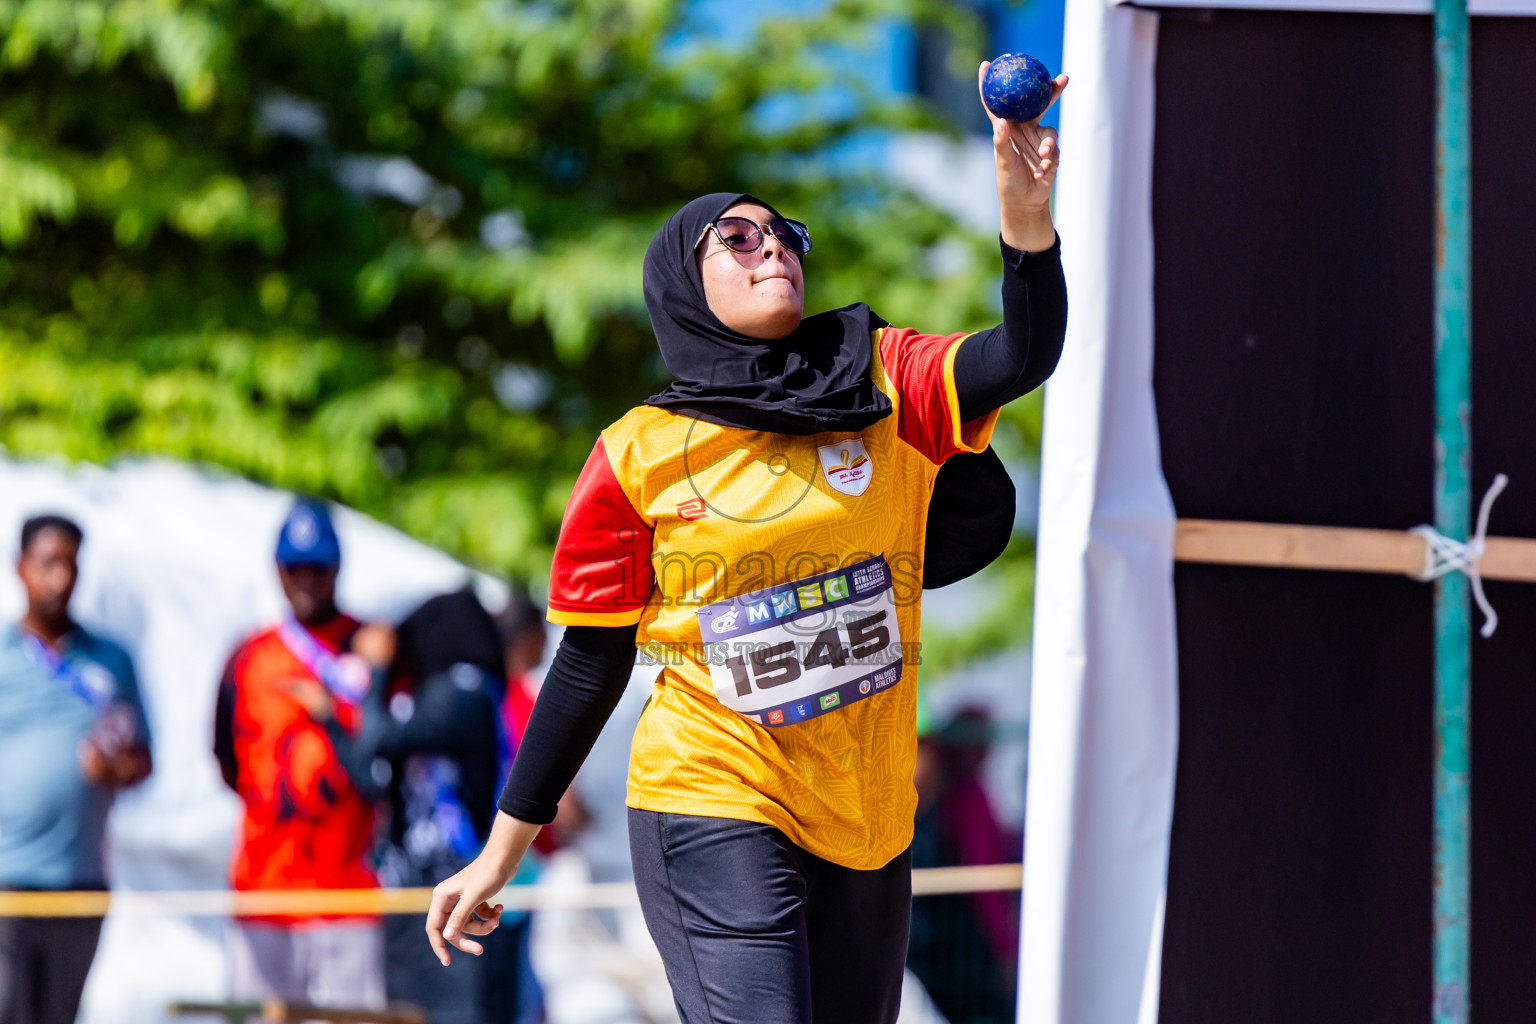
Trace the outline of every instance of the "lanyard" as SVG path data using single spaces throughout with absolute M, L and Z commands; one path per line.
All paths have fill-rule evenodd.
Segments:
M 292 654 L 333 694 L 354 705 L 360 704 L 369 689 L 370 671 L 362 659 L 354 655 L 337 655 L 328 650 L 306 629 L 290 616 L 284 619 L 277 628 L 279 637 Z
M 92 707 L 94 711 L 101 712 L 110 702 L 113 696 L 104 685 L 93 685 L 73 666 L 66 662 L 60 654 L 33 634 L 23 631 L 22 636 L 23 647 L 30 660 Z

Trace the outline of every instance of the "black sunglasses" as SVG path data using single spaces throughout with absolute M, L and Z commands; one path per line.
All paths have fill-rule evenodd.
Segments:
M 764 224 L 760 225 L 746 217 L 729 216 L 719 218 L 707 226 L 699 241 L 712 229 L 725 247 L 735 252 L 744 254 L 755 252 L 763 245 L 765 237 L 764 229 L 773 234 L 786 250 L 800 256 L 810 252 L 812 244 L 807 226 L 801 222 L 776 216 L 772 217 Z

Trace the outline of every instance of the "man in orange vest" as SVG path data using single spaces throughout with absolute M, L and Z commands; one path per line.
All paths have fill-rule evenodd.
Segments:
M 276 550 L 277 572 L 291 611 L 282 621 L 247 638 L 229 658 L 219 689 L 215 728 L 215 750 L 225 782 L 241 797 L 246 809 L 233 854 L 232 881 L 236 890 L 358 889 L 378 886 L 369 862 L 375 809 L 350 782 L 323 727 L 311 718 L 301 697 L 309 689 L 322 684 L 332 695 L 335 716 L 345 730 L 356 731 L 363 697 L 393 656 L 393 637 L 386 628 L 367 626 L 338 610 L 334 598 L 341 548 L 327 508 L 318 502 L 303 499 L 294 505 L 281 529 Z M 382 1008 L 385 1004 L 382 925 L 376 916 L 278 914 L 241 917 L 235 924 L 230 957 L 231 995 L 237 999 L 277 997 L 349 1008 Z

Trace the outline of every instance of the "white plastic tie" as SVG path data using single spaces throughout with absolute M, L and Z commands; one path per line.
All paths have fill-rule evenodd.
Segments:
M 1426 561 L 1423 569 L 1413 576 L 1422 581 L 1430 581 L 1455 571 L 1463 572 L 1469 579 L 1474 599 L 1485 619 L 1479 634 L 1485 638 L 1491 637 L 1498 626 L 1498 615 L 1485 596 L 1479 569 L 1479 562 L 1485 551 L 1486 532 L 1493 502 L 1508 484 L 1507 476 L 1501 473 L 1496 476 L 1481 502 L 1475 534 L 1467 542 L 1461 542 L 1440 533 L 1432 526 L 1422 524 L 1408 531 L 1426 541 Z

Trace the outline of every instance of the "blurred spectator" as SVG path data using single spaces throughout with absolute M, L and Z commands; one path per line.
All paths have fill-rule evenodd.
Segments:
M 390 780 L 387 789 L 392 811 L 389 845 L 382 857 L 381 880 L 395 886 L 431 886 L 461 869 L 479 850 L 495 816 L 506 744 L 497 717 L 504 689 L 502 652 L 496 626 L 471 589 L 430 598 L 399 625 L 396 664 L 405 685 L 389 699 L 386 714 L 368 716 L 358 753 L 388 759 L 390 771 L 375 773 Z M 422 946 L 420 934 L 413 934 L 414 945 Z M 426 946 L 427 959 L 438 965 Z M 361 774 L 361 757 L 353 762 Z
M 515 592 L 496 619 L 505 657 L 507 685 L 501 712 L 508 734 L 516 744 L 523 734 L 537 694 L 537 685 L 531 671 L 543 662 L 547 645 L 547 636 L 543 610 L 524 594 Z
M 1006 891 L 930 896 L 913 902 L 908 963 L 948 1020 L 978 1024 L 1013 1022 L 1015 1011 L 1012 983 L 1017 946 L 1017 895 Z M 914 780 L 919 798 L 912 849 L 914 868 L 1006 863 L 1017 859 L 1018 844 L 1010 841 L 998 824 L 981 780 L 981 770 L 992 740 L 992 722 L 986 709 L 964 707 L 937 731 L 920 721 L 918 757 Z
M 392 657 L 392 635 L 379 627 L 367 627 L 337 610 L 334 591 L 342 552 L 326 506 L 306 499 L 295 504 L 281 528 L 276 551 L 277 573 L 292 612 L 280 623 L 245 640 L 229 658 L 219 690 L 215 727 L 215 749 L 224 779 L 244 801 L 245 815 L 236 843 L 232 874 L 236 890 L 341 889 L 369 888 L 378 884 L 367 861 L 373 838 L 373 805 L 352 783 L 322 725 L 311 717 L 304 702 L 311 688 L 323 687 L 334 701 L 333 716 L 344 731 L 356 730 L 371 676 Z M 343 1007 L 380 1008 L 385 1005 L 382 924 L 377 917 L 272 915 L 238 919 L 230 943 L 230 986 L 235 999 L 285 998 Z
M 501 633 L 507 666 L 507 688 L 501 711 L 503 723 L 511 739 L 510 750 L 514 753 L 525 732 L 540 687 L 532 670 L 542 663 L 547 649 L 547 632 L 543 610 L 525 595 L 514 592 L 507 605 L 497 617 L 497 625 Z M 559 800 L 556 818 L 539 832 L 533 843 L 533 850 L 546 856 L 565 845 L 586 826 L 590 815 L 574 787 Z M 504 767 L 503 778 L 510 767 L 510 757 Z
M 659 953 L 646 928 L 638 906 L 611 909 L 559 908 L 539 911 L 529 925 L 529 949 L 545 991 L 549 1024 L 675 1024 L 679 1016 Z M 657 675 L 657 667 L 641 665 L 632 675 L 632 679 L 560 805 L 559 816 L 569 820 L 562 830 L 562 847 L 547 859 L 538 881 L 556 890 L 633 880 L 625 800 L 630 740 Z
M 500 777 L 504 782 L 530 716 L 539 689 L 532 671 L 545 661 L 547 634 L 543 610 L 524 593 L 516 590 L 496 618 L 506 667 L 506 685 L 499 716 L 508 741 Z M 533 968 L 530 944 L 533 924 L 528 914 L 504 914 L 500 928 L 482 941 L 485 949 L 488 1024 L 536 1024 L 546 1019 L 543 987 Z M 573 792 L 562 799 L 556 821 L 541 831 L 533 849 L 518 870 L 530 880 L 538 874 L 541 859 L 555 849 L 562 835 L 567 835 L 584 817 L 584 810 Z
M 106 818 L 116 789 L 136 785 L 150 773 L 149 732 L 132 663 L 121 647 L 80 627 L 69 616 L 69 603 L 76 583 L 82 532 L 76 524 L 60 516 L 37 516 L 23 524 L 17 568 L 28 606 L 20 622 L 0 631 L 0 889 L 27 890 L 106 889 L 102 847 Z M 102 921 L 98 918 L 0 919 L 0 1024 L 72 1024 L 98 942 Z
M 358 791 L 372 798 L 386 798 L 391 812 L 387 836 L 378 855 L 380 883 L 390 887 L 432 886 L 465 866 L 481 848 L 495 816 L 505 744 L 497 715 L 504 687 L 502 651 L 496 626 L 470 589 L 429 599 L 401 623 L 396 634 L 397 688 L 387 698 L 384 686 L 374 687 L 365 700 L 362 725 L 354 734 L 335 715 L 335 703 L 321 686 L 310 687 L 305 698 L 312 716 L 324 726 L 340 761 Z M 419 917 L 397 915 L 384 919 L 388 998 L 422 1006 L 434 1024 L 479 1024 L 486 1019 L 485 962 L 481 957 L 460 957 L 444 969 L 425 940 Z

